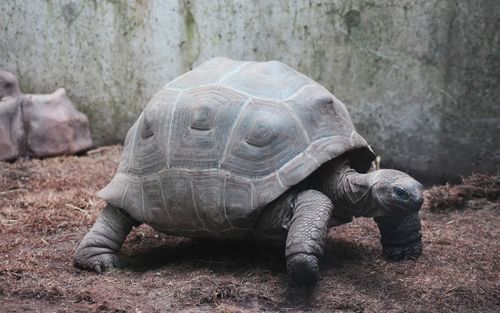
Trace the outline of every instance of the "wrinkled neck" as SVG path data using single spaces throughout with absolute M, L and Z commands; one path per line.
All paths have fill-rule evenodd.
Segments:
M 347 216 L 371 216 L 370 212 L 376 207 L 372 196 L 372 188 L 374 184 L 371 173 L 365 174 L 358 173 L 346 164 L 340 166 L 334 171 L 330 175 L 325 182 L 328 186 L 326 191 L 334 204 L 334 211 L 336 211 L 338 215 Z

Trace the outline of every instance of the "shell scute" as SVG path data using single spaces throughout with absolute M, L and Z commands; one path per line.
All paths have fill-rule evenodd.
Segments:
M 294 186 L 300 182 L 317 168 L 321 165 L 315 158 L 305 153 L 302 153 L 295 158 L 287 163 L 279 169 L 278 174 L 279 178 L 284 185 L 288 187 Z
M 174 229 L 181 230 L 203 230 L 204 226 L 202 221 L 198 217 L 196 206 L 193 196 L 192 182 L 192 178 L 181 171 L 168 171 L 164 177 L 162 177 L 162 185 L 164 186 L 165 194 L 166 209 L 171 218 L 169 222 L 165 221 L 158 222 L 149 222 L 152 226 L 159 229 L 170 230 Z
M 232 226 L 243 228 L 253 224 L 253 222 L 256 218 L 257 212 L 251 205 L 252 201 L 252 187 L 250 182 L 234 177 L 227 177 L 226 180 L 224 194 L 224 206 L 226 214 Z
M 300 119 L 309 136 L 312 141 L 327 137 L 338 136 L 344 136 L 348 137 L 354 129 L 344 104 L 336 98 L 322 86 L 316 84 L 307 86 L 301 90 L 291 98 L 285 102 L 296 114 Z
M 167 137 L 168 129 L 163 126 L 170 124 L 172 108 L 180 92 L 164 88 L 153 97 L 149 102 L 137 120 L 128 132 L 125 140 L 123 153 L 118 171 L 140 177 L 150 175 L 158 172 L 167 167 L 167 157 L 166 150 L 167 142 L 163 139 Z
M 264 177 L 252 180 L 253 191 L 252 194 L 252 202 L 254 207 L 257 208 L 262 207 L 262 206 L 271 202 L 288 189 L 288 187 L 282 184 L 276 172 L 271 174 Z
M 221 167 L 236 175 L 252 178 L 264 176 L 272 173 L 306 148 L 308 144 L 307 138 L 305 138 L 299 126 L 291 115 L 274 102 L 253 99 L 248 105 L 244 111 L 235 128 L 229 142 L 227 153 Z
M 146 223 L 152 224 L 156 223 L 160 224 L 167 225 L 172 223 L 170 216 L 166 208 L 166 202 L 163 190 L 162 180 L 161 175 L 157 175 L 149 177 L 142 180 L 142 198 L 144 202 L 143 206 L 144 210 L 144 219 Z
M 224 175 L 213 175 L 208 177 L 204 177 L 193 180 L 193 188 L 195 203 L 196 203 L 197 213 L 205 226 L 205 228 L 215 232 L 219 232 L 231 228 L 231 224 L 224 211 Z
M 222 87 L 200 87 L 181 94 L 177 108 L 174 114 L 170 137 L 170 146 L 166 153 L 170 154 L 169 167 L 175 168 L 204 169 L 217 168 L 224 152 L 226 142 L 240 110 L 248 97 Z
M 271 143 L 279 136 L 279 132 L 282 126 L 280 122 L 276 122 L 276 117 L 268 116 L 260 116 L 255 119 L 250 127 L 249 133 L 246 138 L 246 142 L 251 145 L 258 147 L 262 147 L 267 145 Z

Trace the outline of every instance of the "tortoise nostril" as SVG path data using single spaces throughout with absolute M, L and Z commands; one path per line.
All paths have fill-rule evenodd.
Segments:
M 420 196 L 415 199 L 416 206 L 419 210 L 422 205 L 424 200 L 423 196 L 420 195 Z
M 411 208 L 410 208 L 412 212 L 418 212 L 420 209 L 422 205 L 424 200 L 422 195 L 420 194 L 415 196 L 412 202 Z

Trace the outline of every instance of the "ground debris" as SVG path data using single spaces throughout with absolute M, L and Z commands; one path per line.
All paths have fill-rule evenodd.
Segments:
M 448 184 L 440 186 L 435 186 L 425 191 L 425 197 L 424 208 L 434 212 L 439 212 L 452 210 L 475 209 L 488 208 L 498 210 L 500 209 L 500 175 L 492 176 L 481 174 L 475 174 L 471 176 L 462 178 L 461 183 L 453 185 Z

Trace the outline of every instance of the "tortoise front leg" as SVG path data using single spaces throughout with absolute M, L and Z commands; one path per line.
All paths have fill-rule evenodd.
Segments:
M 375 217 L 374 219 L 378 226 L 381 236 L 381 242 L 383 250 L 383 254 L 386 259 L 392 261 L 397 261 L 409 259 L 417 259 L 422 253 L 422 245 L 421 222 L 418 212 L 409 215 L 399 216 L 385 216 Z
M 332 211 L 333 205 L 330 199 L 320 192 L 315 190 L 307 190 L 299 193 L 293 201 L 292 213 L 293 215 L 287 237 L 285 254 L 287 261 L 287 268 L 294 282 L 307 285 L 314 284 L 318 278 L 319 270 L 319 258 L 323 255 L 324 243 L 328 231 L 327 224 Z
M 74 257 L 74 264 L 78 267 L 93 270 L 99 273 L 106 269 L 117 265 L 118 259 L 116 254 L 132 229 L 132 227 L 140 225 L 140 223 L 133 219 L 128 213 L 121 209 L 108 204 L 99 216 L 93 226 L 83 239 L 77 248 Z

